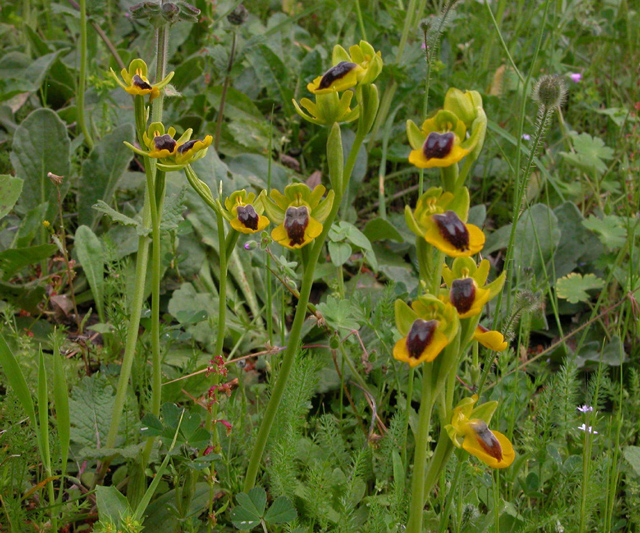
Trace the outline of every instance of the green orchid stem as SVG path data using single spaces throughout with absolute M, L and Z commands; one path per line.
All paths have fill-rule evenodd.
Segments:
M 162 26 L 157 29 L 156 34 L 156 83 L 160 82 L 166 75 L 166 69 L 168 57 L 169 32 L 167 26 Z M 152 103 L 152 122 L 162 122 L 164 94 L 164 90 L 161 90 L 159 95 Z
M 446 430 L 442 427 L 440 432 L 435 450 L 429 464 L 424 483 L 424 496 L 426 500 L 440 476 L 443 469 L 446 465 L 454 449 L 453 445 Z
M 87 126 L 85 116 L 85 88 L 87 64 L 87 27 L 86 0 L 79 0 L 80 8 L 80 68 L 77 91 L 77 105 L 76 107 L 77 121 L 84 136 L 87 146 L 92 150 L 94 143 L 91 134 Z
M 432 395 L 431 378 L 432 364 L 428 363 L 423 366 L 423 377 L 421 387 L 421 402 L 419 414 L 418 431 L 416 439 L 416 445 L 411 493 L 411 501 L 409 515 L 409 520 L 406 528 L 407 533 L 422 533 L 423 513 L 424 504 L 425 500 L 424 495 L 425 484 L 424 483 L 428 446 L 428 441 L 432 411 L 434 402 Z
M 234 248 L 239 237 L 239 233 L 233 230 L 225 237 L 224 217 L 218 209 L 217 216 L 219 247 L 220 267 L 219 298 L 218 328 L 215 355 L 223 355 L 224 341 L 226 326 L 227 291 L 228 259 Z
M 151 278 L 152 301 L 151 318 L 152 375 L 152 386 L 151 409 L 152 414 L 158 417 L 160 413 L 162 384 L 160 334 L 160 286 L 162 274 L 161 267 L 161 222 L 165 191 L 165 173 L 157 170 L 154 184 L 152 178 L 147 180 L 147 188 L 155 192 L 151 206 L 152 241 Z M 144 451 L 144 464 L 146 464 L 151 453 L 155 437 L 150 437 L 147 441 Z
M 335 198 L 330 214 L 324 222 L 322 233 L 316 240 L 311 251 L 307 267 L 304 272 L 298 303 L 288 342 L 270 399 L 264 414 L 255 444 L 251 456 L 244 483 L 243 491 L 247 492 L 255 486 L 258 471 L 271 429 L 291 371 L 300 342 L 302 327 L 305 319 L 316 266 L 331 226 L 337 215 L 341 205 L 344 191 L 347 190 L 356 156 L 365 135 L 357 135 L 351 148 L 346 169 L 343 175 L 343 186 L 335 189 Z M 352 159 L 353 163 L 348 165 Z

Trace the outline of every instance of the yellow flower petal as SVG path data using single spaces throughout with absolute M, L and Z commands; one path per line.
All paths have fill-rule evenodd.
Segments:
M 447 337 L 442 333 L 440 331 L 436 330 L 431 341 L 423 351 L 419 358 L 415 358 L 410 355 L 407 346 L 407 337 L 405 336 L 396 343 L 393 350 L 393 357 L 397 360 L 408 363 L 412 368 L 424 362 L 432 362 L 446 346 L 448 343 Z
M 437 168 L 450 166 L 458 162 L 466 156 L 470 151 L 458 145 L 454 145 L 448 155 L 442 158 L 427 158 L 424 153 L 424 148 L 410 151 L 409 162 L 419 168 Z
M 487 433 L 475 431 L 470 423 L 468 423 L 463 444 L 463 448 L 469 453 L 473 455 L 492 468 L 502 469 L 511 465 L 515 458 L 515 452 L 511 443 L 502 433 L 490 430 L 484 425 Z M 495 439 L 494 444 L 497 440 L 498 446 L 490 447 L 492 438 Z M 498 448 L 500 450 L 499 454 L 495 452 Z
M 508 347 L 508 343 L 504 340 L 504 336 L 499 332 L 490 330 L 478 324 L 474 333 L 473 339 L 475 340 L 485 347 L 493 351 L 502 352 Z

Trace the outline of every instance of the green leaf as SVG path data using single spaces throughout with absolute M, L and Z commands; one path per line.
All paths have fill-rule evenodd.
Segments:
M 45 288 L 34 283 L 29 283 L 22 285 L 12 283 L 8 283 L 0 281 L 0 300 L 5 300 L 11 303 L 17 307 L 33 314 L 39 312 L 38 305 L 43 299 L 45 292 Z
M 317 305 L 317 307 L 329 326 L 335 330 L 343 329 L 352 330 L 357 330 L 361 327 L 358 322 L 354 317 L 356 309 L 349 300 L 343 300 L 329 296 L 326 302 Z
M 236 528 L 246 530 L 255 527 L 260 524 L 264 514 L 267 498 L 265 490 L 261 487 L 255 487 L 247 494 L 243 492 L 236 495 L 236 499 L 239 505 L 233 509 L 231 516 L 232 523 Z
M 592 274 L 587 274 L 583 276 L 577 273 L 572 273 L 557 280 L 556 285 L 557 293 L 558 297 L 568 300 L 571 303 L 587 302 L 590 298 L 587 291 L 597 289 L 604 287 L 604 281 Z
M 626 446 L 623 451 L 623 454 L 626 460 L 630 465 L 637 476 L 640 477 L 640 447 L 636 446 Z
M 37 424 L 34 406 L 32 396 L 20 367 L 14 354 L 7 344 L 2 334 L 0 332 L 0 362 L 7 381 L 14 391 L 24 410 L 31 421 L 34 428 L 37 428 Z
M 293 111 L 291 102 L 293 95 L 291 90 L 291 86 L 287 81 L 291 78 L 283 59 L 278 56 L 267 46 L 263 44 L 250 48 L 247 54 L 247 58 L 260 82 L 261 86 L 265 88 L 269 96 L 275 99 L 279 99 L 283 106 L 287 115 L 292 115 Z
M 404 241 L 401 234 L 398 231 L 389 221 L 381 218 L 374 218 L 367 223 L 363 231 L 364 234 L 368 239 L 371 242 L 387 240 L 392 240 L 401 243 Z
M 332 263 L 337 267 L 339 267 L 348 261 L 352 254 L 352 250 L 351 246 L 347 243 L 341 242 L 334 242 L 330 241 L 328 244 L 328 247 Z
M 93 207 L 94 210 L 101 212 L 107 215 L 112 221 L 117 222 L 125 226 L 135 227 L 138 235 L 147 235 L 151 232 L 150 228 L 144 228 L 138 216 L 134 219 L 119 212 L 112 208 L 102 200 L 99 200 Z
M 11 210 L 17 201 L 22 190 L 23 184 L 23 180 L 7 175 L 0 175 L 0 219 L 6 216 Z
M 14 241 L 14 247 L 19 248 L 24 248 L 30 246 L 35 238 L 42 229 L 42 224 L 44 221 L 50 204 L 46 202 L 28 211 L 26 215 L 22 220 Z
M 18 272 L 23 268 L 27 266 L 38 262 L 48 258 L 57 250 L 57 246 L 53 244 L 46 244 L 27 248 L 13 249 L 9 249 L 0 253 L 0 271 L 2 271 L 3 279 L 8 280 L 14 274 Z
M 603 140 L 598 137 L 592 137 L 586 133 L 572 136 L 575 153 L 560 152 L 560 154 L 566 161 L 584 171 L 596 174 L 602 174 L 607 170 L 607 166 L 603 161 L 612 159 L 614 154 L 614 150 L 606 146 Z
M 75 237 L 75 249 L 90 286 L 96 305 L 99 316 L 101 322 L 105 322 L 104 297 L 104 270 L 105 262 L 102 245 L 100 240 L 88 226 L 84 225 L 77 229 Z
M 625 244 L 627 236 L 627 231 L 626 227 L 622 226 L 622 219 L 614 215 L 605 215 L 602 219 L 598 218 L 593 214 L 587 219 L 582 222 L 583 226 L 598 234 L 600 241 L 610 250 L 617 250 Z
M 99 519 L 102 521 L 112 521 L 117 528 L 121 525 L 121 518 L 131 516 L 132 512 L 127 499 L 115 486 L 104 486 L 98 485 L 96 488 L 96 502 L 98 510 Z
M 186 188 L 182 188 L 177 194 L 173 195 L 166 200 L 164 206 L 161 224 L 161 229 L 164 231 L 176 230 L 183 219 L 182 213 L 183 213 L 185 209 L 184 200 L 186 192 Z
M 49 441 L 49 411 L 48 398 L 47 375 L 42 349 L 40 346 L 38 364 L 38 377 L 37 402 L 39 422 L 37 432 L 42 463 L 48 475 L 51 473 L 51 459 Z
M 79 224 L 95 228 L 103 212 L 91 209 L 98 200 L 104 201 L 107 205 L 111 202 L 118 182 L 133 156 L 133 152 L 123 143 L 127 142 L 132 143 L 134 138 L 134 129 L 132 124 L 123 124 L 101 139 L 99 143 L 95 145 L 89 156 L 82 165 L 82 180 L 78 192 Z
M 24 180 L 23 191 L 18 204 L 25 210 L 32 209 L 45 202 L 50 200 L 47 215 L 48 220 L 53 220 L 58 207 L 56 187 L 47 176 L 49 172 L 66 178 L 64 187 L 61 191 L 68 190 L 70 169 L 70 143 L 65 124 L 60 119 L 51 109 L 42 108 L 34 111 L 25 119 L 15 132 L 10 159 L 18 177 Z
M 295 508 L 289 499 L 284 496 L 281 496 L 275 500 L 268 510 L 264 517 L 264 521 L 268 524 L 282 524 L 290 522 L 296 519 L 297 513 Z
M 27 92 L 30 93 L 37 91 L 41 86 L 50 68 L 61 52 L 61 50 L 56 52 L 47 54 L 40 57 L 34 61 L 28 56 L 19 52 L 8 52 L 0 60 L 0 102 L 7 100 L 21 93 Z

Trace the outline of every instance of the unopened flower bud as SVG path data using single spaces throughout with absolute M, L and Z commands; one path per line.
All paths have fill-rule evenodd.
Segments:
M 180 8 L 175 4 L 171 2 L 167 2 L 162 5 L 162 15 L 165 20 L 170 23 L 173 23 L 178 21 L 180 13 Z
M 246 20 L 248 16 L 248 12 L 246 8 L 245 8 L 243 4 L 239 4 L 227 17 L 227 19 L 231 24 L 236 25 L 242 25 Z
M 444 109 L 455 114 L 465 125 L 469 129 L 478 115 L 478 108 L 482 108 L 482 96 L 476 91 L 464 91 L 454 88 L 450 88 L 445 95 Z
M 546 75 L 540 78 L 534 88 L 532 98 L 548 109 L 553 109 L 558 108 L 563 104 L 566 93 L 566 89 L 564 81 L 560 76 Z

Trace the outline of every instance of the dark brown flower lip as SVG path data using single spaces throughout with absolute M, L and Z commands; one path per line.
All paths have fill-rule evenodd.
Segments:
M 455 139 L 454 133 L 448 132 L 442 134 L 435 132 L 431 132 L 428 136 L 423 146 L 423 154 L 428 159 L 442 159 L 448 156 L 453 148 Z
M 322 77 L 319 84 L 318 89 L 324 89 L 328 88 L 336 81 L 344 77 L 358 65 L 354 63 L 343 61 L 335 66 L 328 70 Z
M 244 206 L 237 206 L 237 217 L 240 222 L 246 227 L 252 230 L 257 230 L 259 221 L 259 216 L 252 205 L 249 204 Z
M 175 150 L 177 143 L 175 139 L 168 134 L 165 134 L 154 137 L 154 144 L 155 148 L 159 151 L 165 149 L 171 153 Z
M 298 245 L 304 242 L 305 231 L 308 226 L 310 218 L 308 208 L 305 206 L 294 207 L 296 206 L 289 206 L 285 212 L 284 227 L 291 242 L 291 245 Z
M 468 230 L 466 226 L 455 212 L 450 210 L 442 214 L 437 214 L 433 215 L 433 219 L 437 225 L 442 237 L 454 247 L 458 250 L 463 251 L 468 251 L 470 238 Z
M 151 90 L 152 86 L 147 82 L 142 79 L 138 74 L 135 74 L 132 79 L 132 81 L 133 85 L 141 89 L 147 90 Z
M 450 300 L 456 309 L 460 314 L 464 314 L 470 310 L 475 300 L 476 288 L 473 278 L 465 278 L 461 279 L 457 279 L 452 282 L 450 292 Z
M 190 140 L 180 145 L 177 150 L 179 154 L 183 154 L 191 149 L 198 141 L 197 139 L 195 140 Z
M 414 359 L 419 359 L 432 340 L 438 324 L 438 320 L 432 320 L 426 321 L 422 319 L 416 319 L 413 323 L 406 339 L 406 346 L 410 357 Z
M 484 421 L 477 419 L 479 420 L 474 420 L 471 426 L 477 438 L 477 441 L 486 453 L 498 461 L 502 461 L 503 455 L 502 448 L 499 441 Z

